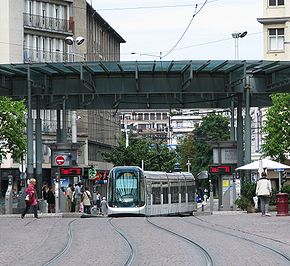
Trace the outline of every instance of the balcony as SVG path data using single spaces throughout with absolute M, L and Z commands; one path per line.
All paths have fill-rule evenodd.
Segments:
M 34 63 L 45 62 L 68 62 L 73 61 L 73 55 L 64 52 L 54 51 L 56 52 L 42 50 L 38 50 L 34 49 L 24 48 L 23 52 L 24 58 L 24 62 L 27 63 L 36 62 Z
M 38 29 L 51 31 L 60 32 L 73 32 L 73 24 L 74 26 L 73 20 L 58 19 L 49 17 L 45 17 L 38 15 L 33 15 L 28 13 L 24 13 L 23 16 L 23 20 L 24 26 Z

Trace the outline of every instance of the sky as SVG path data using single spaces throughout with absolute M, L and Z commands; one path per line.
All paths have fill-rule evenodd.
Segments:
M 132 61 L 161 60 L 167 61 L 174 60 L 261 60 L 263 56 L 263 28 L 261 24 L 257 22 L 257 18 L 263 17 L 263 0 L 177 0 L 87 0 L 94 8 L 127 43 L 121 44 L 121 61 Z M 232 33 L 248 31 L 247 36 L 238 39 L 238 46 L 235 45 L 235 41 L 232 37 Z M 235 53 L 236 48 L 238 51 L 238 58 L 236 58 Z

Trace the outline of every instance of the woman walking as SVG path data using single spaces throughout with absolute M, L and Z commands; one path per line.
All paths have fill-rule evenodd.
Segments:
M 34 217 L 37 218 L 38 218 L 37 209 L 36 191 L 35 184 L 36 186 L 36 179 L 32 178 L 31 178 L 28 186 L 25 191 L 26 193 L 25 201 L 26 205 L 26 207 L 22 213 L 21 218 L 23 219 L 25 216 L 27 212 L 31 206 L 33 207 Z

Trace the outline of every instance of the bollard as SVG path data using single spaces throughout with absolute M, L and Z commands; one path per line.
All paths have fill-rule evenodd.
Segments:
M 286 193 L 278 193 L 276 194 L 277 202 L 277 215 L 275 216 L 287 216 L 289 215 L 288 210 L 288 194 Z

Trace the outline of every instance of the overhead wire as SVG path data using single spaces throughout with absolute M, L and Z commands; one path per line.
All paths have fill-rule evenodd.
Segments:
M 183 38 L 191 25 L 193 21 L 193 20 L 197 14 L 201 12 L 201 11 L 204 7 L 208 1 L 209 0 L 205 0 L 200 9 L 197 12 L 197 8 L 198 4 L 196 4 L 194 13 L 190 21 L 185 30 L 179 39 L 175 44 L 165 55 L 159 57 L 161 58 L 161 59 L 169 55 L 177 46 Z

